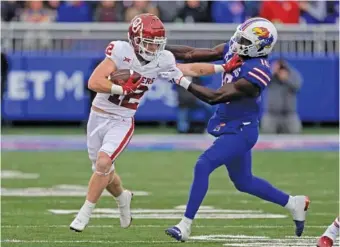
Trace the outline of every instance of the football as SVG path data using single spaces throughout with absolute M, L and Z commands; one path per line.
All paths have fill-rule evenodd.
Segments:
M 141 77 L 142 76 L 138 73 L 128 69 L 124 69 L 122 70 L 118 70 L 110 74 L 109 79 L 113 84 L 120 85 L 123 83 L 119 82 L 120 80 L 124 81 L 124 83 L 128 80 L 131 75 L 132 72 L 133 74 L 133 83 L 137 82 Z

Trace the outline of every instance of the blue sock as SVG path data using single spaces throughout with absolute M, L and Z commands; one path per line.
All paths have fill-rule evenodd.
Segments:
M 250 179 L 247 175 L 247 177 L 239 177 L 238 179 L 233 181 L 235 186 L 238 190 L 258 197 L 264 200 L 280 205 L 284 207 L 288 202 L 289 199 L 289 195 L 279 190 L 271 185 L 270 183 L 263 179 L 253 176 Z
M 201 156 L 198 160 L 195 167 L 194 172 L 194 177 L 193 182 L 191 186 L 190 194 L 186 209 L 184 216 L 190 219 L 194 219 L 195 216 L 207 192 L 209 184 L 209 176 L 213 170 L 215 170 L 219 165 L 212 165 L 210 161 L 207 159 Z

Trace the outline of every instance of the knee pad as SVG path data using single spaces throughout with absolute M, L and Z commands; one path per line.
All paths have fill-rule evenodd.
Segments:
M 114 170 L 114 165 L 113 162 L 110 168 L 107 172 L 103 172 L 98 170 L 93 171 L 98 175 L 101 176 L 107 176 L 113 172 Z M 110 180 L 109 184 L 113 182 L 114 178 L 113 176 L 111 180 Z
M 98 175 L 102 176 L 106 176 L 110 174 L 114 169 L 114 164 L 111 160 L 109 156 L 105 154 L 105 155 L 100 154 L 96 162 L 95 169 L 94 173 L 95 172 Z

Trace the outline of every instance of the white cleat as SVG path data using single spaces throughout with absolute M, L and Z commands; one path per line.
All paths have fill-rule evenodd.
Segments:
M 165 231 L 166 234 L 175 239 L 178 241 L 184 242 L 188 240 L 191 233 L 191 228 L 183 225 L 179 224 L 178 225 L 171 227 L 166 230 Z
M 87 225 L 89 221 L 89 218 L 84 216 L 81 216 L 78 214 L 75 219 L 74 219 L 70 225 L 70 229 L 76 232 L 82 232 L 85 228 Z
M 128 190 L 124 190 L 120 196 L 119 201 L 117 199 L 118 209 L 120 213 L 120 224 L 122 228 L 128 228 L 131 224 L 132 220 L 131 211 L 131 202 L 133 195 L 133 193 L 132 192 Z
M 291 210 L 291 213 L 296 227 L 295 232 L 295 234 L 299 237 L 301 236 L 304 230 L 305 223 L 307 211 L 309 207 L 310 203 L 310 201 L 308 197 L 306 196 L 294 196 L 294 198 L 293 198 L 295 206 L 293 210 Z

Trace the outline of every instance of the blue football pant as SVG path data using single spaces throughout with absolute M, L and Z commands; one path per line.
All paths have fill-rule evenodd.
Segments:
M 260 178 L 253 176 L 252 172 L 251 151 L 257 140 L 258 136 L 258 127 L 246 126 L 239 133 L 233 134 L 224 134 L 217 138 L 210 148 L 207 149 L 199 158 L 194 169 L 194 177 L 186 210 L 185 217 L 192 219 L 194 218 L 207 192 L 209 183 L 209 176 L 214 170 L 222 165 L 225 165 L 229 173 L 230 178 L 238 190 L 258 197 L 271 202 L 284 206 L 288 203 L 289 195 L 275 188 L 268 182 Z

